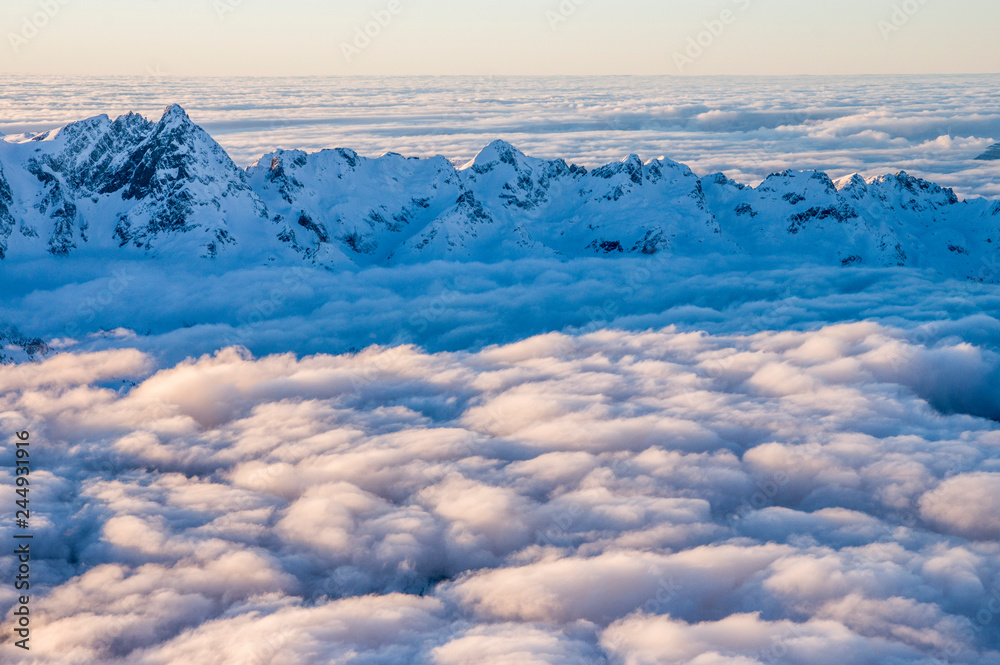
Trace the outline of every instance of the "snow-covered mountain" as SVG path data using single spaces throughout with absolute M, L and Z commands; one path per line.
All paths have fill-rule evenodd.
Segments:
M 272 240 L 264 205 L 247 184 L 245 174 L 210 136 L 191 121 L 181 106 L 169 106 L 157 124 L 131 113 L 112 120 L 103 115 L 72 124 L 57 131 L 32 136 L 8 137 L 0 144 L 0 167 L 7 182 L 0 184 L 0 254 L 35 253 L 42 250 L 59 256 L 86 248 L 101 250 L 126 246 L 146 252 L 193 254 L 212 257 L 241 243 L 246 252 Z
M 711 212 L 706 207 L 698 178 L 687 168 L 664 159 L 643 163 L 635 156 L 590 172 L 559 160 L 548 161 L 528 157 L 503 141 L 494 141 L 467 164 L 457 169 L 443 157 L 410 160 L 391 153 L 373 160 L 346 150 L 329 150 L 311 155 L 295 151 L 281 151 L 266 155 L 247 170 L 251 184 L 281 224 L 281 235 L 307 256 L 325 258 L 345 252 L 355 262 L 411 262 L 435 259 L 468 259 L 636 253 L 652 254 L 662 251 L 734 252 L 736 246 L 724 240 Z
M 494 141 L 467 164 L 458 168 L 443 157 L 416 159 L 392 153 L 369 159 L 344 148 L 313 153 L 281 150 L 266 155 L 245 170 L 236 166 L 223 149 L 175 104 L 155 123 L 131 113 L 113 120 L 101 115 L 49 133 L 0 139 L 0 256 L 65 255 L 90 251 L 209 257 L 229 256 L 248 262 L 278 258 L 328 266 L 412 263 L 433 260 L 488 261 L 537 256 L 703 255 L 776 257 L 795 262 L 854 265 L 931 267 L 947 275 L 975 279 L 994 274 L 1000 247 L 1000 203 L 981 199 L 959 201 L 952 191 L 903 173 L 866 179 L 856 175 L 834 181 L 822 172 L 788 172 L 773 175 L 754 188 L 715 174 L 700 178 L 687 167 L 663 158 L 643 162 L 635 155 L 592 171 L 557 160 L 530 158 L 503 141 Z
M 1000 143 L 997 143 L 990 146 L 989 148 L 976 158 L 977 160 L 986 161 L 1000 160 Z
M 741 250 L 756 255 L 800 256 L 824 264 L 895 266 L 911 266 L 938 269 L 946 274 L 976 279 L 994 273 L 1000 241 L 1000 203 L 982 199 L 959 201 L 953 191 L 903 173 L 866 179 L 857 174 L 833 181 L 823 172 L 786 172 L 772 175 L 754 189 L 717 175 L 703 179 L 707 200 L 725 233 L 739 244 Z

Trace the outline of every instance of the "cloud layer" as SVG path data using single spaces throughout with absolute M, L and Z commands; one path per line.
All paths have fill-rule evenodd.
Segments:
M 35 440 L 38 543 L 32 658 L 11 662 L 75 663 L 628 663 L 1000 663 L 1000 555 L 996 498 L 1000 481 L 1000 427 L 973 414 L 999 405 L 996 353 L 955 339 L 917 344 L 908 332 L 870 322 L 752 335 L 602 330 L 584 335 L 549 334 L 479 351 L 430 354 L 409 346 L 375 347 L 353 355 L 252 357 L 233 348 L 156 370 L 157 360 L 130 348 L 53 356 L 38 363 L 0 367 L 0 422 L 6 431 L 30 427 Z M 5 612 L 15 599 L 5 588 L 0 603 Z
M 981 347 L 1000 351 L 1000 306 L 994 285 L 942 279 L 931 271 L 803 266 L 792 269 L 763 265 L 753 257 L 697 260 L 665 256 L 636 259 L 524 260 L 493 265 L 434 262 L 422 265 L 329 272 L 321 269 L 281 266 L 250 269 L 211 262 L 177 266 L 166 260 L 108 262 L 81 260 L 54 268 L 51 261 L 5 263 L 6 299 L 0 303 L 0 320 L 21 330 L 19 339 L 39 337 L 57 349 L 92 351 L 128 347 L 142 349 L 168 364 L 237 344 L 259 355 L 292 351 L 300 355 L 356 351 L 374 345 L 414 344 L 431 351 L 474 350 L 550 332 L 588 332 L 608 327 L 637 330 L 677 325 L 681 330 L 725 333 L 816 328 L 829 323 L 874 320 L 906 330 L 915 342 L 933 344 L 954 336 Z M 943 379 L 938 366 L 923 367 L 929 384 Z M 983 263 L 986 272 L 1000 269 Z

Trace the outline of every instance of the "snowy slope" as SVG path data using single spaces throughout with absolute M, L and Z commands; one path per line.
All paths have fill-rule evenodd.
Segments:
M 0 142 L 0 155 L 11 193 L 0 185 L 0 201 L 6 200 L 11 214 L 18 222 L 15 228 L 0 221 L 0 231 L 11 253 L 33 253 L 41 250 L 60 256 L 85 247 L 103 250 L 121 247 L 146 252 L 214 256 L 227 251 L 255 251 L 269 234 L 266 207 L 247 185 L 245 173 L 233 163 L 223 149 L 176 105 L 168 108 L 157 124 L 131 113 L 113 121 L 103 115 L 70 125 L 58 131 Z
M 720 230 L 704 201 L 698 179 L 687 167 L 662 159 L 643 163 L 634 155 L 592 171 L 569 165 L 561 160 L 545 161 L 528 157 L 503 141 L 496 141 L 460 170 L 470 187 L 496 216 L 566 256 L 613 254 L 654 254 L 660 252 L 731 252 L 734 248 L 722 240 Z
M 2 163 L 0 163 L 0 259 L 5 256 L 7 249 L 7 241 L 16 226 L 16 221 L 11 210 L 13 203 L 13 197 L 11 187 L 7 182 L 5 176 Z
M 392 153 L 370 159 L 345 149 L 309 153 L 281 150 L 266 155 L 246 170 L 238 168 L 219 145 L 177 106 L 170 106 L 156 124 L 132 113 L 113 121 L 102 115 L 48 134 L 0 139 L 0 256 L 64 255 L 84 251 L 208 257 L 229 256 L 244 263 L 280 259 L 327 267 L 418 263 L 432 260 L 493 261 L 518 258 L 644 255 L 689 256 L 751 256 L 782 262 L 931 268 L 947 275 L 979 280 L 998 274 L 1000 204 L 982 199 L 959 201 L 952 191 L 903 173 L 866 179 L 856 175 L 834 182 L 826 173 L 789 171 L 771 176 L 754 188 L 717 174 L 699 178 L 686 166 L 661 158 L 644 162 L 634 155 L 592 171 L 557 160 L 532 159 L 504 141 L 494 141 L 460 169 L 443 157 L 415 159 Z
M 443 157 L 428 160 L 408 159 L 396 154 L 388 154 L 376 159 L 361 157 L 351 150 L 325 150 L 311 155 L 298 151 L 278 151 L 264 156 L 248 169 L 248 178 L 255 191 L 265 200 L 280 226 L 280 239 L 289 243 L 305 257 L 323 264 L 353 261 L 360 264 L 385 263 L 395 250 L 452 208 L 464 191 L 453 166 Z
M 883 266 L 908 266 L 936 269 L 951 276 L 976 279 L 982 274 L 996 272 L 983 268 L 995 266 L 1000 242 L 1000 204 L 983 200 L 959 201 L 952 191 L 903 173 L 866 179 L 856 174 L 833 182 L 824 172 L 786 172 L 770 176 L 755 189 L 739 184 L 718 173 L 703 180 L 707 198 L 726 235 L 737 241 L 743 251 L 756 255 L 800 256 L 824 264 Z

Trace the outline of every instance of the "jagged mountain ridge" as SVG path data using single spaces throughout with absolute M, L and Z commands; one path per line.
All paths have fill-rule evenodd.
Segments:
M 0 253 L 31 254 L 42 248 L 50 254 L 65 255 L 85 247 L 99 249 L 130 247 L 144 251 L 174 251 L 212 256 L 239 238 L 264 240 L 273 235 L 267 227 L 266 207 L 247 185 L 245 172 L 236 166 L 222 148 L 187 116 L 180 106 L 169 106 L 157 124 L 131 113 L 111 121 L 105 114 L 69 125 L 57 131 L 0 142 L 0 165 L 6 175 L 6 188 L 0 184 L 0 206 L 7 188 L 12 192 L 7 208 L 17 225 L 9 231 L 0 220 Z
M 385 265 L 436 260 L 494 261 L 513 258 L 642 255 L 747 255 L 846 265 L 930 267 L 952 276 L 976 279 L 995 274 L 1000 238 L 1000 203 L 981 199 L 959 201 L 952 191 L 903 173 L 866 179 L 856 175 L 834 181 L 823 172 L 787 172 L 772 175 L 755 188 L 716 174 L 699 177 L 687 167 L 663 158 L 643 162 L 635 155 L 591 171 L 559 160 L 532 159 L 504 141 L 494 141 L 465 166 L 457 167 L 443 157 L 408 158 L 392 153 L 369 159 L 344 148 L 313 153 L 278 149 L 244 170 L 176 104 L 156 123 L 131 113 L 113 120 L 101 115 L 49 133 L 0 139 L 0 257 L 106 252 L 310 262 L 322 266 Z

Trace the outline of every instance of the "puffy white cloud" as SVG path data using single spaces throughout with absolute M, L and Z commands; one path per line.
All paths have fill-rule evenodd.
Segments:
M 1000 473 L 972 473 L 955 476 L 944 481 L 933 490 L 923 495 L 920 500 L 921 515 L 946 532 L 959 534 L 969 538 L 985 540 L 1000 540 Z
M 395 663 L 418 662 L 419 646 L 425 637 L 445 628 L 444 608 L 438 600 L 398 594 L 387 594 L 382 596 L 359 597 L 306 606 L 273 595 L 257 597 L 242 603 L 234 604 L 226 614 L 161 644 L 136 652 L 115 662 L 157 665 L 194 662 L 215 665 L 258 663 L 281 665 L 300 663 Z
M 1000 436 L 996 422 L 974 415 L 997 401 L 994 351 L 954 336 L 952 327 L 928 334 L 867 322 L 796 331 L 709 334 L 669 328 L 639 332 L 605 329 L 586 334 L 550 334 L 476 352 L 430 353 L 414 347 L 373 347 L 355 354 L 255 357 L 233 349 L 173 364 L 129 348 L 60 354 L 29 366 L 0 368 L 10 382 L 0 398 L 0 425 L 11 431 L 29 422 L 42 450 L 36 462 L 37 590 L 33 598 L 33 663 L 286 663 L 803 663 L 1000 662 L 1000 551 L 996 525 Z M 946 386 L 978 386 L 979 396 L 959 396 Z M 0 610 L 15 603 L 10 593 L 0 595 Z
M 593 642 L 573 637 L 557 630 L 546 630 L 521 624 L 501 624 L 474 628 L 456 637 L 447 643 L 431 650 L 431 662 L 437 665 L 465 665 L 469 663 L 479 663 L 483 665 L 587 665 L 600 661 L 601 657 Z
M 56 386 L 76 385 L 81 386 L 114 378 L 135 377 L 147 375 L 152 365 L 149 358 L 135 350 L 120 351 L 88 354 L 84 356 L 60 355 L 45 359 L 38 363 L 0 366 L 0 389 L 5 392 L 35 390 Z
M 734 603 L 743 584 L 788 551 L 775 545 L 748 547 L 721 545 L 686 550 L 672 555 L 662 555 L 639 551 L 613 551 L 589 558 L 547 558 L 535 563 L 476 574 L 455 584 L 449 592 L 483 617 L 506 620 L 567 622 L 585 620 L 605 624 L 647 606 L 664 613 L 706 616 Z
M 760 665 L 777 662 L 793 665 L 833 665 L 847 661 L 852 663 L 878 665 L 916 663 L 929 665 L 940 661 L 932 656 L 923 656 L 919 650 L 893 642 L 862 637 L 838 622 L 826 620 L 812 620 L 804 623 L 788 621 L 766 621 L 756 614 L 733 614 L 721 620 L 691 624 L 662 616 L 638 615 L 615 623 L 603 633 L 602 642 L 620 664 L 627 665 Z

